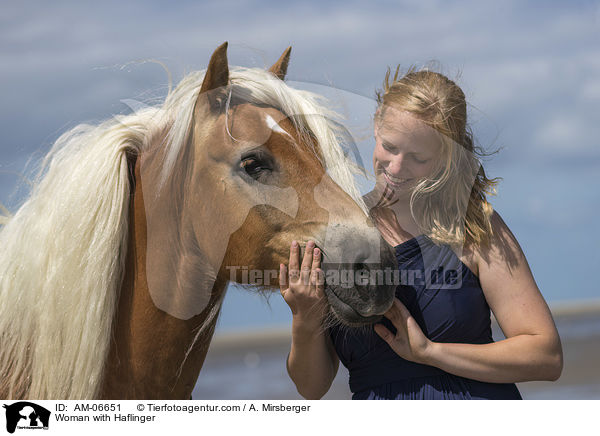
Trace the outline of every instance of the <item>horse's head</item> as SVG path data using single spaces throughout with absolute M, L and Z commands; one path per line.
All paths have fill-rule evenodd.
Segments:
M 182 197 L 174 207 L 179 209 L 176 263 L 177 285 L 191 288 L 182 295 L 199 292 L 198 285 L 207 287 L 220 278 L 264 288 L 276 288 L 279 264 L 288 262 L 290 242 L 295 239 L 302 243 L 313 239 L 323 252 L 323 266 L 327 280 L 326 292 L 332 311 L 341 322 L 352 326 L 372 322 L 390 307 L 394 293 L 393 283 L 381 283 L 384 268 L 394 268 L 394 256 L 357 202 L 335 182 L 326 169 L 330 165 L 337 165 L 350 174 L 332 129 L 333 124 L 319 111 L 296 101 L 303 95 L 283 83 L 289 57 L 289 48 L 268 72 L 246 70 L 243 74 L 229 71 L 224 43 L 212 56 L 195 103 L 187 151 L 178 158 L 183 168 L 178 186 L 184 186 L 176 195 Z M 179 315 L 200 313 L 188 303 L 175 310 Z M 163 251 L 172 238 L 159 243 Z M 162 302 L 173 309 L 172 303 Z

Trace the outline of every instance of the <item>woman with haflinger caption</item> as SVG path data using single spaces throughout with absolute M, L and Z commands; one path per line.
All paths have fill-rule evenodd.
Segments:
M 388 69 L 382 90 L 377 93 L 378 106 L 374 119 L 375 148 L 372 156 L 377 185 L 365 198 L 372 219 L 385 240 L 394 248 L 401 274 L 393 305 L 374 327 L 359 329 L 324 324 L 328 309 L 320 273 L 321 254 L 312 241 L 308 243 L 302 261 L 298 242 L 291 244 L 289 265 L 280 267 L 281 293 L 293 312 L 292 343 L 287 365 L 289 374 L 301 395 L 308 399 L 318 399 L 328 392 L 341 361 L 348 368 L 353 399 L 522 399 L 515 382 L 558 379 L 562 371 L 563 359 L 561 343 L 549 309 L 537 286 L 522 250 L 509 228 L 487 200 L 496 182 L 487 177 L 479 159 L 483 152 L 475 146 L 467 121 L 467 106 L 463 90 L 444 75 L 432 71 L 411 69 L 400 78 L 397 69 L 393 79 Z M 490 309 L 507 339 L 496 342 L 492 339 Z

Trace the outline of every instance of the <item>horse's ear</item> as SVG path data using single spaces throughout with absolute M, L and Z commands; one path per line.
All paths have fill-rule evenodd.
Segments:
M 284 80 L 287 71 L 291 50 L 291 46 L 286 49 L 278 60 L 268 71 L 272 73 L 280 79 Z
M 228 85 L 229 77 L 229 73 L 227 55 L 228 42 L 225 42 L 216 49 L 212 55 L 200 90 L 200 94 L 207 93 L 210 104 L 213 108 L 218 103 L 217 100 L 218 91 Z

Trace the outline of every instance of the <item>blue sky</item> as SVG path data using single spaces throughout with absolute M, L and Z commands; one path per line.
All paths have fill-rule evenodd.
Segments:
M 50 8 L 46 2 L 4 2 L 0 19 L 0 130 L 0 201 L 11 206 L 17 205 L 23 190 L 16 190 L 17 177 L 29 159 L 41 156 L 61 133 L 79 123 L 98 121 L 129 110 L 121 100 L 132 99 L 150 102 L 166 93 L 167 76 L 160 66 L 142 61 L 156 58 L 167 65 L 176 83 L 186 72 L 204 68 L 213 49 L 227 39 L 231 65 L 269 66 L 289 44 L 294 47 L 287 78 L 298 82 L 324 85 L 338 90 L 339 106 L 358 95 L 370 104 L 387 66 L 438 63 L 444 73 L 457 80 L 467 95 L 472 125 L 479 144 L 489 149 L 502 149 L 484 165 L 492 176 L 504 177 L 492 202 L 519 239 L 543 294 L 551 302 L 578 299 L 600 298 L 600 290 L 594 278 L 600 266 L 600 234 L 595 227 L 600 211 L 600 5 L 599 1 L 551 2 L 486 2 L 473 0 L 461 2 L 424 1 L 392 2 L 333 2 L 311 1 L 292 3 L 247 1 L 229 2 L 105 2 L 93 4 L 54 2 Z M 288 322 L 288 309 L 274 294 L 270 310 L 260 298 L 235 290 L 228 296 L 221 321 L 221 329 Z M 362 125 L 368 126 L 369 109 L 346 106 L 350 119 L 360 113 Z M 370 163 L 368 146 L 360 151 Z

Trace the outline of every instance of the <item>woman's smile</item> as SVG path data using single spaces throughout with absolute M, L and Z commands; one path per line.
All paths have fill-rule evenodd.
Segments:
M 411 183 L 413 179 L 411 178 L 402 178 L 394 177 L 384 170 L 382 170 L 385 179 L 387 183 L 390 187 L 397 188 L 402 188 L 406 187 Z

